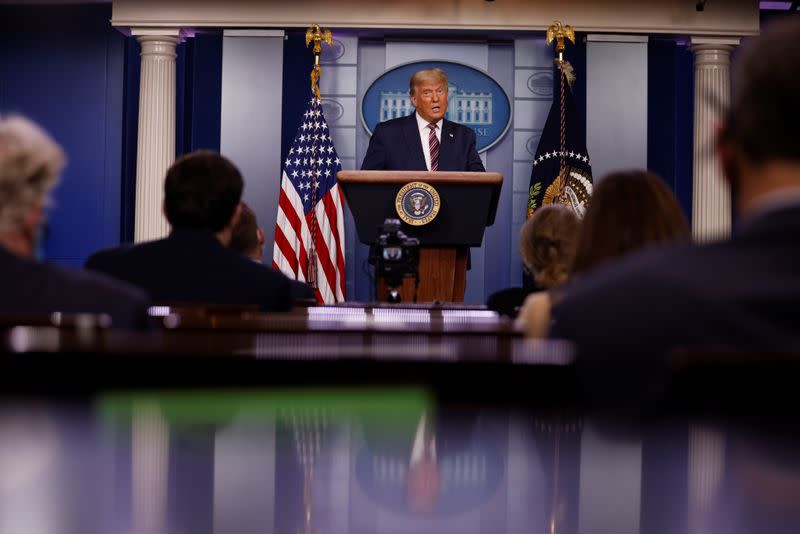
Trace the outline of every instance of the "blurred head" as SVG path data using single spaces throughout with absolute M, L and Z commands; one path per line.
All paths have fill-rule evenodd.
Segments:
M 731 104 L 725 115 L 718 137 L 718 153 L 725 177 L 731 182 L 732 189 L 745 197 L 740 200 L 746 203 L 753 196 L 761 192 L 787 185 L 800 185 L 800 171 L 781 175 L 788 180 L 772 180 L 770 176 L 761 176 L 765 167 L 777 163 L 791 167 L 800 167 L 800 67 L 800 18 L 793 16 L 766 26 L 760 35 L 748 40 L 741 46 L 733 66 Z
M 22 256 L 32 256 L 35 251 L 39 228 L 44 220 L 44 209 L 49 201 L 49 193 L 55 185 L 65 162 L 65 156 L 59 145 L 54 142 L 50 136 L 34 123 L 22 117 L 14 116 L 0 120 L 0 243 L 13 252 Z
M 547 205 L 537 209 L 521 228 L 519 237 L 521 254 L 524 264 L 532 274 L 538 286 L 545 288 L 549 288 L 564 282 L 574 259 L 580 222 L 573 209 L 562 205 Z
M 410 94 L 412 102 L 417 112 L 422 118 L 430 123 L 436 122 L 445 116 L 448 104 L 448 78 L 446 73 L 438 68 L 419 70 L 413 74 L 410 81 Z
M 243 202 L 240 215 L 236 224 L 233 228 L 229 247 L 241 253 L 254 260 L 262 261 L 263 251 L 265 240 L 263 230 L 258 226 L 256 215 L 248 205 Z
M 173 229 L 184 229 L 216 233 L 220 232 L 229 226 L 237 212 L 243 189 L 243 179 L 235 165 L 222 155 L 211 151 L 198 151 L 179 157 L 167 171 L 165 185 L 164 212 Z
M 574 264 L 572 270 L 573 274 L 586 272 L 605 262 L 646 246 L 688 238 L 689 234 L 688 224 L 672 192 L 658 176 L 644 169 L 611 173 L 602 179 L 595 187 L 581 227 Z

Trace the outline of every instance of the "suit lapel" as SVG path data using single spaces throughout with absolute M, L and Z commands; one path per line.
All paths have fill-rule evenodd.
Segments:
M 425 162 L 424 154 L 420 136 L 417 126 L 416 113 L 411 113 L 403 122 L 403 135 L 408 155 L 408 170 L 427 170 Z
M 453 163 L 453 159 L 455 151 L 455 129 L 452 122 L 444 119 L 442 126 L 442 131 L 440 144 L 439 167 L 439 171 L 445 171 L 462 170 L 460 169 L 456 169 Z

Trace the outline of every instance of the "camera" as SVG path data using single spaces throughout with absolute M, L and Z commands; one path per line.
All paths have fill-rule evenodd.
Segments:
M 379 229 L 379 234 L 374 243 L 370 248 L 369 263 L 375 265 L 375 274 L 376 280 L 383 279 L 389 290 L 389 302 L 401 302 L 399 289 L 405 277 L 413 277 L 418 283 L 419 245 L 419 239 L 408 237 L 401 229 L 401 223 L 399 219 L 386 219 Z

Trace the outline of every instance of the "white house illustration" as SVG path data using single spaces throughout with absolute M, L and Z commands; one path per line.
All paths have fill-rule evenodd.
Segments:
M 445 118 L 467 125 L 492 125 L 493 117 L 492 92 L 475 92 L 459 91 L 455 85 L 449 85 L 448 90 L 448 108 Z M 381 101 L 378 120 L 380 122 L 410 114 L 414 108 L 409 95 L 407 91 L 382 91 L 380 95 Z

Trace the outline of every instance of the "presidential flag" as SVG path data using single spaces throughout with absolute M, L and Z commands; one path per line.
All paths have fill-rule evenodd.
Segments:
M 574 76 L 570 62 L 556 60 L 556 79 L 554 90 L 555 95 L 541 136 L 533 163 L 530 181 L 527 214 L 529 218 L 540 206 L 559 203 L 571 206 L 581 218 L 585 212 L 593 186 L 590 162 L 586 147 L 585 134 L 578 118 L 571 89 L 571 84 Z
M 323 112 L 320 99 L 312 95 L 284 164 L 273 252 L 273 266 L 291 278 L 309 283 L 314 289 L 318 302 L 328 304 L 345 301 L 344 226 L 342 195 L 336 180 L 336 176 L 341 167 Z

